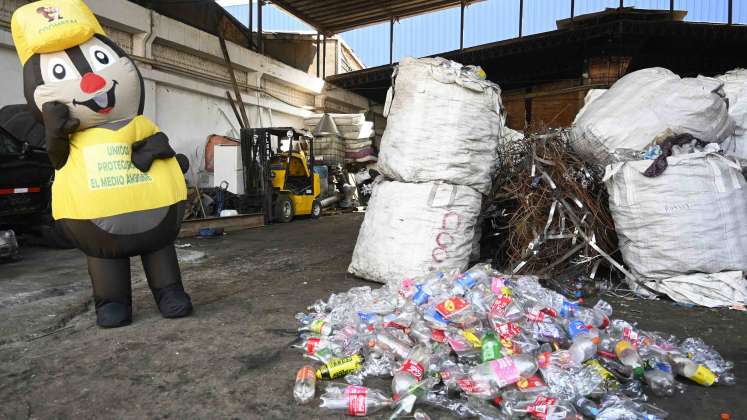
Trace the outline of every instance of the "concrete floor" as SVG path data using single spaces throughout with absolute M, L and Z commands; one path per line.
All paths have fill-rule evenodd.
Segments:
M 193 245 L 183 250 L 204 252 L 207 257 L 197 262 L 181 264 L 186 286 L 197 309 L 193 317 L 177 320 L 161 319 L 146 286 L 139 261 L 133 260 L 135 319 L 131 326 L 110 331 L 96 328 L 84 258 L 78 251 L 57 251 L 38 248 L 23 248 L 23 261 L 0 265 L 0 418 L 224 418 L 303 419 L 328 417 L 315 403 L 300 408 L 292 400 L 292 385 L 295 372 L 305 361 L 297 351 L 288 348 L 297 327 L 293 316 L 315 300 L 366 283 L 345 273 L 362 218 L 360 214 L 346 214 L 271 226 L 233 234 L 217 239 L 194 239 L 178 241 Z M 732 311 L 686 308 L 659 301 L 610 299 L 618 317 L 640 322 L 642 328 L 703 337 L 736 364 L 739 385 L 730 388 L 689 386 L 686 394 L 654 402 L 672 413 L 669 419 L 717 419 L 721 411 L 731 412 L 733 420 L 747 416 L 744 384 L 747 379 L 747 344 L 743 325 L 745 314 Z M 434 418 L 449 418 L 446 413 L 429 410 Z

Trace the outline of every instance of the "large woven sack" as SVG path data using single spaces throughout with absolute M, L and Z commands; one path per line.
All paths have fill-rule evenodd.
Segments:
M 713 273 L 747 270 L 747 184 L 738 163 L 719 154 L 711 153 L 695 153 L 668 157 L 668 167 L 661 176 L 650 178 L 642 175 L 652 160 L 618 163 L 607 166 L 605 178 L 610 198 L 610 207 L 623 258 L 630 271 L 649 287 L 666 293 L 673 290 L 672 283 L 665 287 L 659 287 L 657 282 L 695 273 Z M 645 290 L 632 283 L 634 290 L 646 294 Z M 680 284 L 686 284 L 679 278 L 676 283 Z
M 452 184 L 469 186 L 483 193 L 489 192 L 496 167 L 499 137 L 503 126 L 501 117 L 502 107 L 498 85 L 482 79 L 477 68 L 460 64 L 441 58 L 403 58 L 396 70 L 385 108 L 387 123 L 381 142 L 378 165 L 381 173 L 391 179 L 407 182 L 427 182 L 442 181 Z
M 731 137 L 730 137 L 721 144 L 726 153 L 747 160 L 747 70 L 739 68 L 728 72 L 723 75 L 717 76 L 718 79 L 724 82 L 724 91 L 729 103 L 729 115 L 735 122 L 735 130 Z
M 363 278 L 383 283 L 400 281 L 405 277 L 416 277 L 440 268 L 456 268 L 462 270 L 467 268 L 473 248 L 473 238 L 483 195 L 470 187 L 449 185 L 444 183 L 405 183 L 394 181 L 385 181 L 379 178 L 375 184 L 353 254 L 349 272 Z
M 716 79 L 704 77 L 692 78 L 681 78 L 670 71 L 662 68 L 648 68 L 631 73 L 618 80 L 612 87 L 587 105 L 575 120 L 572 132 L 572 148 L 586 161 L 597 164 L 606 164 L 611 153 L 618 149 L 643 150 L 654 141 L 676 134 L 688 133 L 705 142 L 721 142 L 733 133 L 734 123 L 728 114 L 728 109 L 722 88 L 724 83 Z

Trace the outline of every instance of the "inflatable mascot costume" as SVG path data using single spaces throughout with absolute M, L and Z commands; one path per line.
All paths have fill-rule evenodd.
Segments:
M 130 324 L 132 317 L 130 257 L 140 255 L 149 286 L 162 315 L 168 318 L 184 317 L 192 312 L 191 298 L 184 290 L 173 242 L 180 228 L 186 197 L 186 184 L 183 174 L 189 164 L 184 155 L 175 155 L 166 138 L 151 121 L 142 115 L 144 104 L 144 82 L 133 60 L 107 37 L 90 9 L 80 0 L 41 0 L 18 8 L 12 18 L 12 34 L 23 69 L 24 93 L 29 106 L 45 127 L 48 155 L 56 171 L 52 191 L 52 210 L 54 218 L 71 241 L 87 255 L 98 325 L 102 327 L 118 327 Z

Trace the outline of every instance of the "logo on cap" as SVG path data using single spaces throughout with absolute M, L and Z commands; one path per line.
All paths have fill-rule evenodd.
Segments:
M 52 22 L 56 20 L 62 20 L 63 18 L 58 7 L 40 7 L 36 9 L 37 13 L 42 15 L 46 18 L 48 22 Z

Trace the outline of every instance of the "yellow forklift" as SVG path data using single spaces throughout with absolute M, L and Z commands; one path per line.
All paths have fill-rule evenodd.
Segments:
M 319 174 L 313 172 L 314 160 L 313 138 L 291 128 L 274 128 L 242 129 L 242 159 L 244 163 L 245 195 L 250 202 L 257 203 L 256 207 L 260 207 L 265 215 L 266 223 L 277 222 L 288 223 L 296 216 L 308 216 L 318 219 L 322 210 L 319 196 L 321 191 Z

